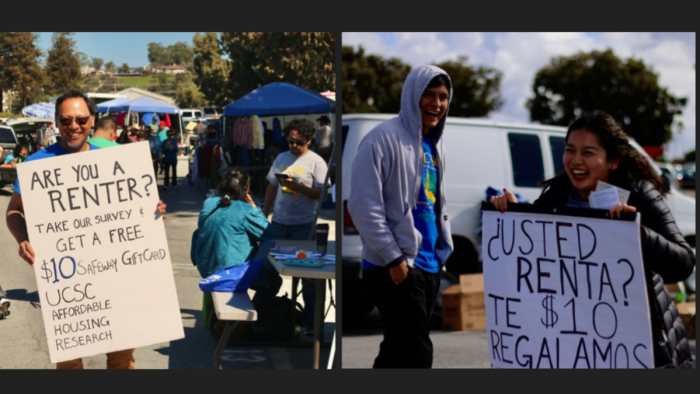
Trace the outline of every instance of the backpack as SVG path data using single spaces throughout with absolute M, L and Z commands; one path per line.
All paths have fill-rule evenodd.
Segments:
M 300 304 L 293 305 L 292 301 L 286 294 L 282 297 L 277 297 L 258 310 L 258 320 L 249 324 L 247 332 L 247 339 L 263 342 L 271 342 L 269 343 L 296 341 L 301 337 L 301 327 L 307 325 L 308 319 L 304 313 Z M 295 321 L 293 335 L 292 332 L 291 309 L 294 309 Z

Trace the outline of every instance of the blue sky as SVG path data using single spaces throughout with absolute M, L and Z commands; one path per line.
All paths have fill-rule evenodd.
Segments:
M 695 148 L 696 115 L 695 72 L 695 33 L 343 33 L 343 45 L 363 46 L 367 53 L 380 55 L 386 58 L 397 57 L 414 66 L 455 59 L 458 55 L 468 55 L 470 65 L 484 65 L 499 68 L 504 74 L 500 91 L 506 103 L 501 110 L 490 115 L 491 119 L 507 122 L 529 123 L 529 112 L 524 105 L 531 94 L 531 87 L 536 71 L 548 63 L 553 56 L 571 55 L 581 51 L 602 50 L 610 47 L 621 58 L 639 57 L 659 75 L 660 84 L 668 88 L 673 95 L 690 98 L 682 117 L 676 117 L 685 127 L 674 126 L 674 138 L 667 148 L 667 157 L 676 157 Z
M 180 41 L 193 45 L 192 39 L 196 33 L 192 32 L 186 33 L 179 32 L 177 33 L 75 33 L 73 37 L 76 42 L 77 51 L 82 52 L 91 57 L 102 58 L 105 63 L 112 61 L 118 66 L 125 63 L 133 67 L 145 66 L 149 64 L 148 59 L 148 43 L 155 42 L 168 46 Z M 39 33 L 40 37 L 39 45 L 42 50 L 47 51 L 51 46 L 51 38 L 54 33 Z

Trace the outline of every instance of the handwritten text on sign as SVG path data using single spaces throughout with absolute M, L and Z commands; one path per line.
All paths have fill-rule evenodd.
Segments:
M 639 224 L 634 222 L 542 214 L 484 211 L 482 249 L 489 349 L 492 366 L 502 368 L 653 368 L 650 321 L 641 252 Z
M 179 339 L 184 335 L 164 227 L 156 208 L 159 200 L 148 143 L 134 143 L 128 145 L 71 154 L 19 164 L 18 173 L 29 238 L 36 254 L 34 266 L 51 360 L 56 362 Z

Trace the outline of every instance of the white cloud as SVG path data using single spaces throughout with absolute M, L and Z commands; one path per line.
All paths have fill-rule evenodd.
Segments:
M 532 96 L 531 87 L 536 71 L 545 65 L 555 56 L 567 56 L 583 51 L 611 49 L 622 58 L 632 57 L 641 59 L 659 75 L 659 83 L 676 96 L 688 97 L 689 101 L 682 116 L 677 118 L 685 125 L 682 133 L 676 135 L 669 145 L 668 155 L 676 156 L 695 147 L 695 33 L 608 33 L 596 34 L 574 33 L 394 33 L 388 43 L 377 33 L 343 33 L 343 44 L 355 46 L 362 45 L 367 53 L 378 54 L 384 57 L 397 57 L 414 66 L 454 59 L 459 55 L 468 55 L 469 63 L 496 67 L 505 73 L 500 90 L 506 103 L 499 112 L 491 114 L 490 118 L 502 121 L 529 122 L 529 112 L 525 106 L 527 99 Z

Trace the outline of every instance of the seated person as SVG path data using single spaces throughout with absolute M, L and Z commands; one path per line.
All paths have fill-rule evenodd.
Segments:
M 13 153 L 7 156 L 5 161 L 4 164 L 10 164 L 12 159 L 17 159 L 16 163 L 18 164 L 22 162 L 26 159 L 28 153 L 28 149 L 27 145 L 17 144 L 14 149 Z

